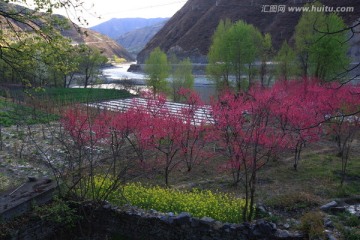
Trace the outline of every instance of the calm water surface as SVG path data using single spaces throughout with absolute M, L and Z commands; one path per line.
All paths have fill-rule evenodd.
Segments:
M 138 73 L 128 72 L 127 71 L 131 64 L 122 64 L 120 65 L 103 69 L 102 72 L 104 76 L 110 83 L 108 84 L 103 84 L 97 85 L 94 87 L 105 88 L 124 88 L 123 85 L 130 81 L 137 86 L 136 87 L 141 89 L 146 88 L 146 75 L 142 73 Z M 209 103 L 210 98 L 216 93 L 215 85 L 210 81 L 203 75 L 195 75 L 194 89 L 198 92 L 202 100 Z M 168 81 L 170 82 L 171 80 L 169 77 Z

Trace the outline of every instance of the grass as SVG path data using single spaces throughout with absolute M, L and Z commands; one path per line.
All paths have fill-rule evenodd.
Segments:
M 320 201 L 319 197 L 317 197 L 311 194 L 302 192 L 298 192 L 300 193 L 290 194 L 284 194 L 275 196 L 266 201 L 266 205 L 275 208 L 281 208 L 284 210 L 289 211 L 303 209 L 311 207 L 318 206 Z
M 33 90 L 29 92 L 31 100 L 27 101 L 27 104 L 33 105 L 45 110 L 43 111 L 37 110 L 33 107 L 26 106 L 9 102 L 4 99 L 0 99 L 0 126 L 6 127 L 18 124 L 23 124 L 27 125 L 45 123 L 60 119 L 56 114 L 50 114 L 46 113 L 48 108 L 43 105 L 54 106 L 61 106 L 79 103 L 83 103 L 103 101 L 114 99 L 122 99 L 134 96 L 125 90 L 108 89 L 76 88 L 48 88 L 37 91 Z
M 359 240 L 360 238 L 360 218 L 356 216 L 346 212 L 342 213 L 332 216 L 331 220 L 333 221 L 334 225 L 342 234 L 346 240 Z
M 262 186 L 261 185 L 258 193 L 258 197 L 266 201 L 274 202 L 279 201 L 280 205 L 283 200 L 281 196 L 291 195 L 295 196 L 304 193 L 308 196 L 314 196 L 311 198 L 321 199 L 325 201 L 332 198 L 343 197 L 359 194 L 360 185 L 360 181 L 356 180 L 360 177 L 360 156 L 354 152 L 349 162 L 347 175 L 348 177 L 343 187 L 340 186 L 340 175 L 336 173 L 341 169 L 341 159 L 335 156 L 335 152 L 315 153 L 308 152 L 308 154 L 304 153 L 303 159 L 300 163 L 297 171 L 293 170 L 291 160 L 285 161 L 270 162 L 265 168 L 261 170 L 259 175 L 273 179 L 273 183 Z M 307 198 L 303 198 L 305 201 Z
M 129 98 L 134 96 L 125 90 L 108 89 L 82 88 L 48 88 L 43 91 L 30 92 L 34 97 L 40 100 L 42 99 L 46 100 L 50 100 L 55 103 L 63 104 L 82 103 L 102 101 L 108 100 L 117 99 Z
M 35 124 L 47 123 L 51 121 L 57 120 L 60 118 L 57 116 L 52 114 L 48 114 L 42 111 L 40 111 L 30 107 L 18 104 L 12 103 L 0 98 L 0 125 L 4 127 L 8 127 L 13 125 L 20 124 L 30 125 Z
M 11 184 L 11 180 L 5 175 L 2 173 L 0 173 L 0 193 L 8 189 L 8 188 Z

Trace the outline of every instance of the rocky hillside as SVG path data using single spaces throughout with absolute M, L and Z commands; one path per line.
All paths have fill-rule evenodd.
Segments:
M 77 26 L 73 26 L 66 30 L 61 31 L 62 35 L 71 39 L 76 44 L 82 44 L 84 43 L 88 45 L 99 49 L 105 57 L 112 58 L 115 54 L 115 56 L 126 59 L 128 61 L 132 61 L 135 59 L 133 55 L 128 52 L 124 47 L 119 44 L 114 40 L 107 36 L 90 29 L 81 28 L 77 28 Z
M 115 39 L 119 38 L 122 35 L 128 32 L 138 29 L 151 26 L 165 21 L 169 19 L 167 18 L 148 18 L 150 19 L 144 18 L 115 18 L 117 19 L 112 19 L 103 23 L 100 24 L 93 27 L 91 27 L 91 29 L 110 37 L 110 38 Z
M 167 20 L 163 21 L 154 25 L 134 30 L 126 33 L 122 35 L 118 38 L 116 40 L 117 42 L 135 56 L 139 53 L 154 36 L 154 35 L 162 29 L 165 24 L 166 24 Z
M 72 40 L 74 44 L 80 44 L 84 43 L 90 46 L 97 48 L 107 57 L 112 57 L 115 55 L 121 58 L 123 58 L 129 61 L 133 61 L 134 59 L 132 55 L 127 52 L 125 48 L 121 46 L 115 41 L 106 36 L 89 29 L 81 28 L 74 24 L 69 21 L 68 28 L 61 27 L 58 28 L 60 32 L 64 37 L 68 37 Z M 31 17 L 22 17 L 21 15 L 27 12 L 31 15 L 34 14 L 34 11 L 21 6 L 0 2 L 0 26 L 2 30 L 6 29 L 10 29 L 12 30 L 3 32 L 12 32 L 16 31 L 17 33 L 33 31 L 26 22 L 31 20 Z M 47 21 L 45 17 L 40 20 L 36 20 L 33 25 L 41 26 L 43 22 Z M 62 21 L 67 21 L 66 18 L 60 15 L 53 15 L 52 20 L 56 19 L 60 19 Z
M 294 33 L 294 29 L 298 21 L 301 14 L 287 11 L 280 13 L 261 12 L 265 5 L 286 5 L 286 7 L 297 6 L 302 6 L 310 0 L 189 0 L 167 23 L 152 39 L 142 51 L 138 55 L 137 59 L 139 63 L 143 63 L 151 51 L 158 46 L 166 52 L 175 52 L 178 56 L 189 57 L 195 62 L 205 62 L 209 47 L 211 43 L 211 37 L 220 20 L 228 18 L 234 21 L 242 19 L 248 23 L 255 25 L 262 33 L 271 33 L 275 49 L 278 49 L 282 42 L 286 39 L 291 41 Z M 334 0 L 320 0 L 324 5 L 338 7 L 354 7 L 354 12 L 340 14 L 350 26 L 360 17 L 360 1 L 356 0 L 344 0 L 340 1 Z

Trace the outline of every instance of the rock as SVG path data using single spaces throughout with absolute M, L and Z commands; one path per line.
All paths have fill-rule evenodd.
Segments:
M 333 202 L 330 202 L 320 207 L 320 208 L 322 211 L 326 211 L 339 205 L 338 204 L 336 201 L 331 201 Z
M 169 224 L 173 224 L 174 222 L 174 217 L 169 217 L 168 216 L 167 221 Z
M 216 221 L 212 218 L 208 217 L 204 217 L 199 220 L 203 223 L 210 224 Z
M 213 224 L 213 228 L 216 230 L 218 230 L 222 228 L 223 227 L 223 223 L 222 223 L 218 221 L 217 221 Z
M 326 231 L 326 235 L 328 240 L 337 240 L 337 239 L 333 234 L 331 231 Z
M 256 222 L 252 229 L 253 235 L 257 237 L 269 236 L 273 235 L 276 231 L 276 226 L 274 223 L 268 222 L 264 220 L 260 220 Z
M 138 64 L 131 64 L 128 70 L 128 72 L 141 72 L 141 66 Z
M 181 213 L 177 216 L 173 218 L 174 223 L 181 225 L 190 224 L 190 220 L 191 216 L 189 213 L 185 212 L 184 212 L 182 213 Z
M 274 236 L 274 239 L 278 239 L 295 240 L 301 240 L 305 239 L 305 235 L 303 233 L 295 232 L 290 232 L 286 230 L 283 230 L 277 229 L 273 236 Z M 267 239 L 271 239 L 273 238 L 269 238 Z
M 345 206 L 347 211 L 351 214 L 357 216 L 359 219 L 360 217 L 360 204 L 353 204 L 355 205 L 351 205 Z
M 230 230 L 232 226 L 232 225 L 228 223 L 226 223 L 224 224 L 223 225 L 221 229 L 223 230 L 221 231 L 230 232 Z
M 108 210 L 112 209 L 112 205 L 108 203 L 106 203 L 103 207 L 103 209 Z
M 346 211 L 346 209 L 343 205 L 342 207 L 336 207 L 330 208 L 330 211 L 335 214 L 340 213 L 342 213 Z
M 260 214 L 268 214 L 267 210 L 266 210 L 265 206 L 261 205 L 260 205 L 256 207 L 258 208 L 257 209 Z
M 289 229 L 290 227 L 291 226 L 287 223 L 283 225 L 285 229 Z
M 238 232 L 242 232 L 241 233 L 248 236 L 252 230 L 251 229 L 251 225 L 248 223 L 242 223 L 244 224 L 237 225 L 236 229 L 234 229 Z
M 286 239 L 290 238 L 290 233 L 288 231 L 284 230 L 277 229 L 274 235 L 275 235 L 276 238 L 281 239 Z
M 38 179 L 36 177 L 30 176 L 28 178 L 29 183 L 30 182 L 36 182 Z
M 198 219 L 192 218 L 191 221 L 191 227 L 194 227 L 192 228 L 197 227 L 201 224 L 200 223 Z
M 327 218 L 324 220 L 324 226 L 327 228 L 333 229 L 334 228 L 333 221 L 332 223 L 331 219 Z

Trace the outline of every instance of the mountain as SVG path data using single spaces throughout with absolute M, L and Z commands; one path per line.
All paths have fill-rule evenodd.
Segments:
M 108 36 L 113 39 L 118 39 L 121 35 L 134 30 L 154 25 L 165 21 L 169 19 L 167 18 L 148 18 L 150 19 L 144 18 L 115 18 L 95 26 L 91 27 L 91 29 Z
M 129 61 L 133 61 L 134 57 L 115 41 L 106 36 L 89 29 L 81 28 L 63 16 L 61 15 L 51 15 L 51 20 L 47 15 L 36 13 L 35 11 L 19 5 L 0 2 L 0 28 L 9 35 L 10 32 L 18 34 L 22 32 L 27 32 L 36 31 L 50 21 L 59 22 L 67 22 L 68 27 L 65 27 L 58 25 L 57 29 L 63 36 L 71 39 L 74 44 L 85 44 L 99 49 L 105 57 L 111 58 L 115 55 L 121 58 L 123 58 Z M 31 17 L 35 15 L 37 15 L 36 20 Z M 8 31 L 4 30 L 11 29 Z
M 62 35 L 71 39 L 74 44 L 85 44 L 92 47 L 99 49 L 102 54 L 103 55 L 111 59 L 114 55 L 118 57 L 126 59 L 128 61 L 134 61 L 134 56 L 128 52 L 125 48 L 109 37 L 99 33 L 93 30 L 84 28 L 79 28 L 75 25 L 66 30 L 62 30 L 61 33 Z
M 154 35 L 162 29 L 165 24 L 166 24 L 167 20 L 165 20 L 161 22 L 153 25 L 131 31 L 124 34 L 115 40 L 132 54 L 135 56 L 143 49 L 148 42 L 152 39 Z
M 193 62 L 202 63 L 207 62 L 206 57 L 211 41 L 212 36 L 220 20 L 228 18 L 234 22 L 239 20 L 243 20 L 250 24 L 254 25 L 263 33 L 270 33 L 272 37 L 274 48 L 278 50 L 285 38 L 292 42 L 296 24 L 301 16 L 301 12 L 290 12 L 288 7 L 300 7 L 311 1 L 307 0 L 189 0 L 165 25 L 150 41 L 142 51 L 138 54 L 137 59 L 139 63 L 143 63 L 149 54 L 154 48 L 159 47 L 168 53 L 174 52 L 180 57 L 190 57 Z M 321 1 L 325 6 L 338 7 L 353 7 L 354 11 L 340 14 L 348 25 L 352 24 L 360 18 L 360 1 L 356 0 L 323 0 Z M 273 5 L 274 6 L 285 5 L 287 10 L 284 13 L 280 12 L 274 13 L 262 11 Z

